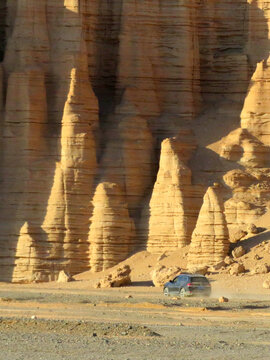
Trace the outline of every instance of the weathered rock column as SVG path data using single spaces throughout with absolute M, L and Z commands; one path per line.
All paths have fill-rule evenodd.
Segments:
M 229 249 L 229 238 L 226 220 L 224 213 L 224 206 L 221 191 L 218 185 L 217 186 L 209 187 L 204 197 L 202 207 L 200 211 L 197 223 L 193 233 L 188 256 L 188 268 L 200 267 L 212 265 L 216 264 L 223 260 L 227 256 Z
M 116 184 L 104 182 L 98 185 L 93 200 L 94 211 L 91 220 L 91 224 L 89 237 L 90 245 L 90 265 L 92 271 L 101 271 L 111 267 L 126 259 L 130 255 L 134 248 L 134 222 L 130 219 L 126 201 L 121 188 Z

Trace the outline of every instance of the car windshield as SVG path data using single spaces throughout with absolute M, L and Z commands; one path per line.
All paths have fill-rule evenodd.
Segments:
M 191 279 L 192 283 L 207 284 L 209 283 L 207 279 L 204 277 L 192 277 Z

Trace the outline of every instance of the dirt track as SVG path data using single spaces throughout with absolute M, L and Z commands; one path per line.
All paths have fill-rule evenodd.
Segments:
M 50 359 L 103 360 L 152 359 L 212 359 L 266 359 L 270 359 L 270 301 L 248 300 L 235 299 L 220 305 L 216 299 L 189 299 L 179 300 L 164 297 L 159 289 L 142 287 L 104 290 L 96 290 L 64 288 L 60 289 L 38 286 L 4 286 L 0 287 L 0 360 Z

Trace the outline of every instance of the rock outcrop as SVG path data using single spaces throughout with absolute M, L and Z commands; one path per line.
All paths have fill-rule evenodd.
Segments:
M 93 200 L 93 215 L 91 219 L 90 234 L 89 233 L 90 251 L 90 265 L 92 271 L 101 271 L 111 267 L 124 260 L 130 255 L 134 248 L 134 240 L 135 236 L 134 227 L 134 223 L 130 218 L 127 205 L 122 191 L 119 185 L 107 182 L 98 184 Z
M 47 235 L 47 241 L 51 243 L 51 257 L 58 260 L 71 274 L 77 273 L 88 269 L 89 265 L 88 252 L 88 243 L 89 221 L 92 213 L 91 202 L 93 191 L 93 182 L 97 166 L 96 161 L 96 151 L 95 132 L 97 128 L 98 118 L 98 104 L 88 79 L 88 72 L 84 58 L 85 54 L 79 55 L 77 60 L 76 58 L 77 67 L 73 68 L 70 75 L 70 88 L 67 100 L 65 104 L 62 122 L 61 137 L 61 157 L 59 162 L 56 166 L 54 181 L 48 203 L 48 207 L 42 228 Z
M 229 236 L 224 211 L 223 200 L 220 187 L 217 185 L 208 188 L 203 200 L 203 204 L 199 214 L 198 220 L 194 231 L 192 237 L 188 258 L 188 268 L 208 266 L 210 265 L 214 265 L 222 261 L 227 256 L 229 248 Z
M 195 268 L 209 261 L 218 262 L 225 256 L 228 245 L 224 213 L 232 241 L 237 241 L 247 230 L 245 225 L 254 223 L 267 211 L 270 189 L 269 74 L 269 1 L 223 0 L 136 1 L 70 0 L 7 0 L 0 4 L 0 219 L 0 280 L 15 281 L 40 281 L 56 279 L 61 270 L 73 274 L 90 269 L 101 270 L 116 264 L 138 248 L 157 253 L 171 251 L 190 243 L 193 230 L 190 258 Z M 204 190 L 214 183 L 223 183 L 225 205 L 215 189 L 209 189 L 199 216 Z
M 149 226 L 147 245 L 147 250 L 156 253 L 162 253 L 165 251 L 172 251 L 185 246 L 190 243 L 192 232 L 195 226 L 201 202 L 197 188 L 192 186 L 191 181 L 191 171 L 186 164 L 191 156 L 196 147 L 191 133 L 182 131 L 178 138 L 172 138 L 164 140 L 162 144 L 159 169 L 150 202 L 149 207 Z
M 155 286 L 156 287 L 163 287 L 165 284 L 167 282 L 174 279 L 177 275 L 181 274 L 181 268 L 177 267 L 178 266 L 171 267 L 167 267 L 163 265 L 158 265 L 152 272 L 151 274 L 153 283 Z
M 96 283 L 95 286 L 97 288 L 105 288 L 118 287 L 127 286 L 131 284 L 131 280 L 130 276 L 131 270 L 128 264 L 123 266 L 116 269 Z

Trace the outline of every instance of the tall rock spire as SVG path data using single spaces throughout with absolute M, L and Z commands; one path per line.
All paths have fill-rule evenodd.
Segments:
M 203 200 L 203 204 L 201 209 L 199 215 L 195 229 L 192 235 L 192 238 L 188 256 L 188 268 L 194 268 L 192 267 L 214 265 L 222 261 L 227 256 L 229 249 L 229 238 L 227 225 L 224 212 L 224 205 L 222 195 L 219 186 L 214 186 L 208 188 Z
M 42 227 L 48 235 L 48 241 L 53 243 L 52 248 L 52 256 L 58 259 L 66 269 L 72 273 L 77 273 L 88 268 L 88 262 L 87 243 L 89 227 L 89 221 L 91 214 L 91 208 L 90 203 L 93 191 L 92 187 L 96 169 L 96 152 L 95 131 L 98 125 L 98 103 L 90 84 L 88 77 L 87 65 L 84 60 L 84 54 L 76 56 L 76 65 L 72 70 L 70 76 L 70 89 L 65 106 L 62 120 L 61 141 L 61 157 L 59 162 L 56 167 L 54 182 L 48 204 L 47 213 Z
M 92 271 L 101 271 L 113 266 L 127 258 L 131 253 L 134 248 L 134 223 L 130 218 L 125 198 L 120 187 L 116 184 L 104 182 L 98 185 L 93 200 L 94 211 L 91 219 L 91 223 L 89 239 L 90 243 L 90 265 Z
M 164 140 L 162 144 L 159 169 L 149 205 L 149 217 L 147 246 L 147 250 L 154 253 L 161 253 L 165 251 L 173 251 L 189 244 L 192 232 L 194 228 L 200 205 L 200 193 L 196 187 L 191 184 L 191 171 L 186 164 L 190 157 L 192 152 L 196 148 L 192 134 L 188 131 L 184 132 L 177 138 L 169 138 Z M 142 216 L 142 223 L 145 223 L 146 216 Z M 146 230 L 146 225 L 144 224 L 144 233 Z

